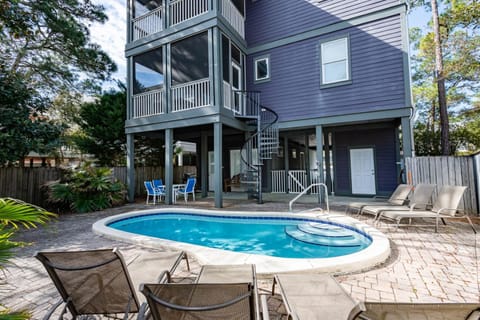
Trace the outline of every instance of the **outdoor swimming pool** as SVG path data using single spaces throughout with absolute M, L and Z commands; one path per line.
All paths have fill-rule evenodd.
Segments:
M 315 269 L 319 272 L 330 272 L 337 273 L 363 270 L 384 262 L 390 256 L 390 244 L 388 238 L 375 228 L 343 214 L 328 214 L 317 212 L 294 214 L 283 212 L 253 212 L 204 210 L 185 208 L 168 208 L 148 210 L 134 211 L 105 218 L 94 223 L 92 228 L 95 233 L 113 239 L 162 250 L 184 250 L 195 257 L 200 264 L 255 264 L 258 273 L 273 273 Z
M 123 219 L 109 224 L 108 226 L 126 232 L 198 245 L 225 250 L 286 258 L 324 258 L 340 256 L 357 252 L 366 248 L 371 242 L 371 237 L 353 228 L 336 223 L 326 222 L 320 222 L 310 219 L 270 217 L 239 217 L 190 214 L 182 213 L 162 213 Z

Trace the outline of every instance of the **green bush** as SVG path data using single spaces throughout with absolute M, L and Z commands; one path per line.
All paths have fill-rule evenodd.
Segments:
M 68 171 L 60 181 L 56 181 L 48 185 L 48 198 L 49 202 L 57 206 L 57 208 L 66 207 L 70 208 L 72 211 L 81 213 L 95 211 L 105 209 L 124 202 L 125 196 L 125 188 L 123 184 L 113 178 L 111 169 L 107 168 L 100 168 L 91 166 L 90 163 L 86 163 L 76 170 Z

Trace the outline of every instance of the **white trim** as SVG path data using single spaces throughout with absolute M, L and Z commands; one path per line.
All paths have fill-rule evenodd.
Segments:
M 333 40 L 325 41 L 320 43 L 320 48 L 321 52 L 320 56 L 321 69 L 322 85 L 326 85 L 350 80 L 351 76 L 349 71 L 350 67 L 350 51 L 348 37 L 342 37 Z M 337 63 L 344 62 L 345 72 L 345 78 L 328 81 L 326 81 L 325 66 L 329 64 Z M 325 51 L 329 48 L 326 46 L 332 45 L 337 43 L 342 43 L 345 49 L 344 56 L 340 56 L 337 58 L 330 59 L 327 61 L 324 60 L 326 56 Z
M 269 80 L 270 78 L 270 57 L 268 56 L 262 56 L 254 59 L 254 80 L 255 82 Z M 266 69 L 267 73 L 265 77 L 259 78 L 258 73 L 258 63 L 262 61 L 265 61 L 266 63 Z

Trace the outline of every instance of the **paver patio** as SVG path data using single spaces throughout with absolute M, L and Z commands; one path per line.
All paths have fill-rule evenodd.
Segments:
M 432 227 L 419 228 L 415 227 L 395 229 L 387 223 L 380 224 L 379 229 L 388 235 L 391 240 L 392 255 L 385 263 L 372 269 L 357 273 L 337 275 L 337 279 L 352 296 L 359 300 L 395 302 L 469 302 L 478 303 L 480 299 L 478 247 L 479 236 L 475 235 L 468 224 L 460 222 L 448 222 L 447 226 L 441 226 L 439 233 L 435 234 Z M 38 250 L 92 249 L 118 246 L 126 257 L 137 251 L 150 251 L 150 249 L 104 238 L 95 234 L 91 230 L 92 223 L 101 218 L 133 210 L 150 209 L 154 206 L 137 203 L 98 212 L 83 214 L 63 215 L 45 227 L 18 232 L 17 240 L 31 242 L 31 245 L 17 250 L 15 258 L 0 276 L 0 302 L 13 309 L 30 309 L 33 313 L 33 319 L 39 319 L 59 297 L 50 279 L 41 265 L 33 256 Z M 268 202 L 260 206 L 252 202 L 226 199 L 223 210 L 276 211 L 288 211 L 286 202 Z M 286 319 L 280 297 L 276 296 L 269 299 L 269 307 L 272 319 Z M 175 276 L 187 280 L 197 274 L 200 268 L 199 264 L 193 259 L 191 274 L 182 263 Z M 213 200 L 208 198 L 193 202 L 189 202 L 187 206 L 213 208 Z M 262 291 L 271 289 L 271 279 L 261 277 L 259 286 Z M 332 202 L 331 212 L 344 213 L 344 207 L 339 203 Z M 314 207 L 312 203 L 295 204 L 295 211 Z M 362 221 L 371 224 L 367 217 L 359 217 Z M 184 203 L 179 203 L 176 207 L 184 206 Z M 172 250 L 170 247 L 161 250 Z

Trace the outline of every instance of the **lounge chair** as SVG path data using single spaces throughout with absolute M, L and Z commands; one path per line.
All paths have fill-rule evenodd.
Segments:
M 332 276 L 324 274 L 317 274 L 309 273 L 307 274 L 279 274 L 275 275 L 272 290 L 272 295 L 275 294 L 275 286 L 278 285 L 280 289 L 280 293 L 290 319 L 295 320 L 321 320 L 325 319 L 334 320 L 347 320 L 354 319 L 364 309 L 362 304 L 354 300 Z
M 203 266 L 195 282 L 190 284 L 178 283 L 142 284 L 141 290 L 147 299 L 153 319 L 162 320 L 217 319 L 227 320 L 232 319 L 260 320 L 256 282 L 256 275 L 254 265 L 222 265 L 218 266 L 207 265 Z M 268 312 L 263 312 L 263 319 L 268 319 Z
M 396 227 L 398 228 L 402 219 L 408 218 L 410 223 L 406 225 L 413 226 L 410 221 L 415 218 L 421 218 L 425 219 L 427 218 L 434 219 L 435 223 L 435 232 L 438 232 L 438 227 L 440 219 L 445 224 L 444 218 L 466 218 L 474 231 L 476 231 L 469 216 L 465 214 L 458 215 L 458 207 L 462 197 L 467 187 L 463 186 L 442 186 L 439 191 L 436 199 L 431 210 L 389 210 L 381 212 L 377 220 L 384 219 L 392 220 L 396 223 Z
M 49 311 L 43 319 L 49 319 L 63 303 L 60 319 L 69 311 L 73 319 L 82 315 L 104 315 L 123 314 L 125 319 L 131 314 L 143 315 L 146 305 L 141 303 L 145 301 L 142 295 L 137 295 L 136 291 L 140 283 L 163 281 L 161 270 L 168 270 L 173 273 L 182 259 L 186 259 L 189 270 L 188 258 L 184 252 L 162 252 L 137 255 L 127 264 L 123 257 L 117 249 L 101 249 L 99 250 L 74 251 L 38 252 L 35 256 L 44 266 L 61 296 L 60 300 Z
M 144 181 L 144 185 L 147 193 L 146 204 L 149 204 L 149 199 L 151 195 L 153 198 L 153 203 L 155 206 L 157 197 L 158 197 L 160 201 L 162 196 L 163 198 L 165 195 L 165 191 L 164 189 L 162 190 L 154 188 L 154 187 L 151 181 Z
M 426 320 L 448 320 L 455 319 L 476 320 L 480 320 L 480 304 L 476 303 L 390 303 L 376 302 L 368 303 L 365 304 L 366 311 L 362 312 L 357 318 L 363 320 L 382 320 L 386 319 L 391 320 L 415 320 L 419 319 Z
M 397 187 L 387 201 L 378 201 L 379 197 L 374 197 L 374 201 L 370 202 L 353 202 L 348 205 L 346 209 L 345 213 L 352 211 L 358 214 L 364 206 L 371 205 L 404 205 L 413 187 L 413 185 L 401 184 L 397 186 Z
M 367 214 L 374 215 L 376 220 L 378 216 L 382 211 L 391 210 L 399 210 L 422 209 L 427 209 L 428 206 L 431 205 L 432 194 L 435 189 L 435 185 L 431 184 L 418 184 L 414 189 L 411 197 L 409 201 L 408 205 L 395 205 L 391 204 L 387 205 L 369 205 L 365 206 L 360 210 L 359 214 Z
M 183 195 L 184 197 L 185 203 L 187 203 L 188 198 L 188 194 L 192 194 L 193 200 L 194 202 L 195 200 L 195 190 L 196 178 L 192 177 L 190 178 L 188 178 L 185 188 L 181 188 L 177 190 L 175 190 L 175 200 L 178 195 Z

